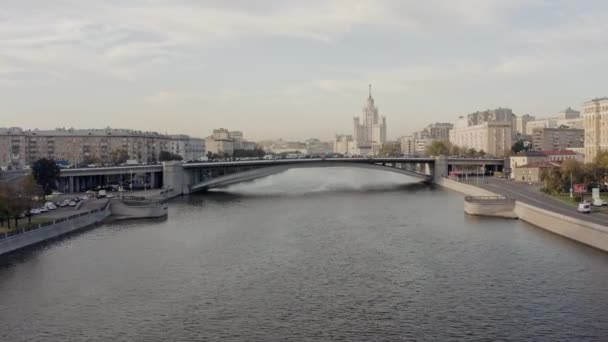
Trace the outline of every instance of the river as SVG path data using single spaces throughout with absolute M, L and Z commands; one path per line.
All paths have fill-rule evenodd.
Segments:
M 484 219 L 465 216 L 461 194 L 418 184 L 406 176 L 379 171 L 347 169 L 301 169 L 218 191 L 172 200 L 168 219 L 159 221 L 132 221 L 108 224 L 0 258 L 0 341 L 273 341 L 290 339 L 296 341 L 471 341 L 608 341 L 608 255 L 516 220 Z

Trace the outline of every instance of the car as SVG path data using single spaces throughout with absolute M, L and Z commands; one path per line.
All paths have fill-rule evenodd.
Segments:
M 591 206 L 588 202 L 578 203 L 577 211 L 581 213 L 590 213 L 591 211 Z
M 71 201 L 67 204 L 71 207 L 75 207 L 76 206 L 76 202 L 75 201 Z
M 47 208 L 43 206 L 44 207 L 40 207 L 38 210 L 42 213 L 45 213 L 49 211 L 49 209 L 47 209 Z
M 86 195 L 82 196 L 79 198 L 82 200 L 86 200 L 90 197 Z
M 30 209 L 29 213 L 31 214 L 29 215 L 35 215 L 40 214 L 40 210 L 35 208 L 31 209 Z
M 58 208 L 51 202 L 46 202 L 44 206 L 45 208 L 49 210 L 54 210 Z
M 593 199 L 592 205 L 598 207 L 604 206 L 608 204 L 608 203 L 598 198 L 594 198 L 596 199 Z

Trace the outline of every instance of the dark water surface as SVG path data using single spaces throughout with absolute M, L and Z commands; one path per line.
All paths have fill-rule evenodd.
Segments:
M 226 191 L 174 200 L 166 221 L 135 221 L 106 225 L 0 259 L 0 341 L 204 341 L 208 340 L 259 341 L 293 340 L 298 341 L 393 341 L 608 341 L 608 255 L 515 220 L 476 219 L 464 215 L 461 195 L 420 185 L 404 185 L 402 176 L 369 171 L 327 170 L 294 170 L 250 184 L 239 185 Z

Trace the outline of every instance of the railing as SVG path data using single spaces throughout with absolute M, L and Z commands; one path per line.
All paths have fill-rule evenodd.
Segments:
M 119 200 L 124 204 L 128 206 L 144 206 L 161 205 L 169 202 L 166 198 L 161 199 L 148 199 L 144 197 L 138 196 L 126 196 Z
M 43 228 L 52 226 L 61 223 L 68 221 L 74 220 L 79 218 L 88 216 L 96 213 L 105 211 L 108 206 L 110 201 L 106 201 L 108 202 L 102 208 L 98 209 L 94 209 L 80 213 L 75 214 L 70 216 L 44 222 L 39 224 L 29 225 L 22 227 L 17 227 L 10 231 L 4 233 L 0 233 L 0 240 L 1 240 L 18 235 L 24 234 L 33 231 Z
M 475 203 L 506 203 L 515 202 L 515 200 L 504 196 L 465 196 L 465 201 Z

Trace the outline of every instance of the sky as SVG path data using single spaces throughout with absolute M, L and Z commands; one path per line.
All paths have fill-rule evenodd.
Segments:
M 219 127 L 243 131 L 246 139 L 303 139 L 314 137 L 329 140 L 337 133 L 352 133 L 352 117 L 360 115 L 370 84 L 381 115 L 387 116 L 388 138 L 404 136 L 433 122 L 455 122 L 459 115 L 490 108 L 510 107 L 519 115 L 551 116 L 569 106 L 579 108 L 584 101 L 608 94 L 604 81 L 608 76 L 608 2 L 599 0 L 370 0 L 300 1 L 256 0 L 0 0 L 0 126 L 48 129 L 58 127 L 93 128 L 113 127 L 187 134 L 204 137 Z

